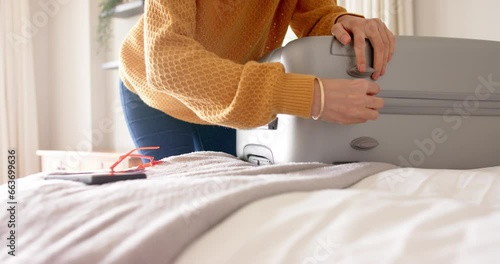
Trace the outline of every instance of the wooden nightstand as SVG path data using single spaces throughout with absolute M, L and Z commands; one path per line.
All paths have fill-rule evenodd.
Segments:
M 60 151 L 48 150 L 38 150 L 36 155 L 40 156 L 41 170 L 43 172 L 59 170 L 81 171 L 105 169 L 109 168 L 123 153 L 93 152 Z M 120 170 L 136 166 L 142 163 L 141 158 L 132 157 L 128 157 L 118 165 L 115 169 Z

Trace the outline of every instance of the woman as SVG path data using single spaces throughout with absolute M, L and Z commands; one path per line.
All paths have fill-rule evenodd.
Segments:
M 354 40 L 358 70 L 363 72 L 367 69 L 364 53 L 365 37 L 370 40 L 375 49 L 374 67 L 376 71 L 371 77 L 375 80 L 383 75 L 394 51 L 394 36 L 379 19 L 368 19 L 348 13 L 333 0 L 220 0 L 208 1 L 146 0 L 145 14 L 127 36 L 121 50 L 120 75 L 127 89 L 122 87 L 123 104 L 130 131 L 137 146 L 158 145 L 162 147 L 159 153 L 148 153 L 158 158 L 200 150 L 224 151 L 231 154 L 235 154 L 235 132 L 232 128 L 251 128 L 266 124 L 278 114 L 286 114 L 344 124 L 360 123 L 377 119 L 379 109 L 383 107 L 383 100 L 375 96 L 380 90 L 376 83 L 365 80 L 321 79 L 308 75 L 284 73 L 283 65 L 279 63 L 258 63 L 252 61 L 281 46 L 289 24 L 298 37 L 334 34 L 341 43 L 347 44 Z

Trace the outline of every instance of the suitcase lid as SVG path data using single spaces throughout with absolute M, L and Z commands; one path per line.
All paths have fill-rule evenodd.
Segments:
M 474 100 L 498 102 L 500 108 L 500 42 L 477 40 L 428 37 L 416 37 L 402 36 L 397 38 L 397 51 L 387 68 L 386 74 L 378 82 L 383 91 L 380 95 L 387 98 L 402 98 L 454 100 L 465 100 L 475 98 Z
M 440 113 L 447 108 L 462 105 L 474 110 L 474 114 L 483 115 L 500 115 L 500 42 L 479 40 L 433 37 L 399 36 L 396 39 L 396 52 L 387 67 L 386 74 L 377 81 L 381 88 L 379 96 L 385 98 L 385 105 L 383 113 L 427 114 Z M 285 67 L 286 72 L 290 72 L 316 75 L 321 78 L 355 78 L 351 72 L 355 67 L 355 54 L 353 44 L 344 46 L 333 37 L 329 36 L 308 37 L 293 41 L 264 58 L 263 61 L 280 61 Z M 373 52 L 371 46 L 367 40 L 366 51 L 368 66 L 373 64 Z

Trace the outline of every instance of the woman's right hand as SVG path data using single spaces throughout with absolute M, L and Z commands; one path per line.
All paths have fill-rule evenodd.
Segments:
M 320 120 L 342 124 L 350 124 L 363 123 L 369 120 L 376 120 L 379 115 L 378 110 L 384 106 L 384 99 L 374 96 L 379 93 L 380 87 L 374 82 L 363 79 L 347 80 L 349 79 L 320 79 L 324 87 L 324 110 L 321 115 Z M 321 100 L 320 87 L 318 81 L 315 81 L 314 97 L 311 112 L 314 117 L 319 114 L 321 106 Z

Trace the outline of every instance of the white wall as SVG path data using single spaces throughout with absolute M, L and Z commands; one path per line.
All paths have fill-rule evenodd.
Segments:
M 120 152 L 126 151 L 135 147 L 134 146 L 130 137 L 124 118 L 120 102 L 119 89 L 119 75 L 117 70 L 113 70 L 109 71 L 106 71 L 106 96 L 109 103 L 106 109 L 107 116 L 111 118 L 115 129 L 107 135 L 107 141 L 110 145 L 110 148 Z M 129 30 L 136 24 L 140 17 L 140 15 L 127 18 L 117 18 L 113 19 L 113 25 L 114 37 L 111 44 L 111 50 L 107 55 L 107 61 L 115 61 L 119 59 L 119 49 Z
M 416 35 L 423 36 L 435 36 L 465 38 L 482 39 L 500 41 L 500 30 L 498 26 L 500 23 L 500 1 L 496 0 L 476 0 L 472 1 L 468 0 L 414 0 L 415 16 L 415 29 Z
M 34 36 L 33 41 L 34 67 L 36 90 L 37 88 L 37 98 L 39 134 L 39 147 L 42 149 L 49 149 L 51 144 L 50 143 L 51 138 L 50 134 L 51 130 L 50 115 L 50 101 L 51 93 L 50 88 L 49 63 L 50 59 L 48 51 L 49 51 L 49 25 L 47 25 L 38 29 L 38 33 Z M 31 6 L 30 6 L 32 14 L 43 11 L 43 10 L 37 1 L 31 1 Z
M 90 46 L 89 39 L 89 24 L 87 19 L 89 12 L 88 1 L 74 0 L 68 2 L 53 19 L 50 26 L 49 39 L 50 43 L 49 52 L 49 60 L 51 99 L 50 117 L 51 129 L 51 147 L 55 149 L 74 150 L 84 150 L 85 146 L 80 144 L 85 144 L 84 133 L 91 128 L 90 103 L 90 63 L 89 50 Z
M 32 14 L 46 14 L 49 22 L 39 28 L 34 38 L 35 76 L 37 85 L 40 149 L 80 151 L 122 151 L 134 147 L 132 143 L 120 111 L 118 94 L 117 71 L 103 71 L 100 66 L 106 61 L 118 58 L 117 53 L 121 39 L 112 43 L 113 51 L 109 53 L 103 52 L 98 53 L 98 45 L 96 41 L 96 31 L 98 20 L 100 0 L 31 0 Z M 119 32 L 125 32 L 136 21 L 137 17 L 131 20 L 127 18 L 128 24 L 118 24 Z M 118 33 L 118 37 L 123 38 L 125 33 Z
M 82 131 L 90 129 L 90 107 L 88 103 L 90 99 L 89 82 L 90 57 L 84 52 L 89 49 L 88 33 L 89 29 L 88 21 L 84 19 L 89 13 L 88 1 L 78 0 L 32 0 L 31 5 L 32 18 L 37 17 L 47 17 L 48 22 L 36 27 L 37 32 L 34 38 L 35 74 L 39 109 L 40 143 L 41 149 L 49 149 L 74 150 L 82 139 Z
M 106 139 L 106 135 L 109 134 L 112 127 L 110 120 L 106 113 L 107 97 L 105 97 L 107 88 L 105 80 L 107 74 L 101 68 L 102 63 L 106 61 L 106 56 L 105 52 L 101 51 L 99 44 L 97 41 L 97 34 L 98 18 L 100 14 L 99 3 L 102 0 L 92 0 L 90 1 L 86 1 L 89 9 L 89 13 L 87 19 L 89 26 L 88 38 L 87 41 L 90 45 L 86 55 L 91 58 L 89 67 L 90 91 L 90 97 L 89 106 L 91 110 L 91 122 L 92 146 L 94 151 L 112 151 L 110 145 Z

